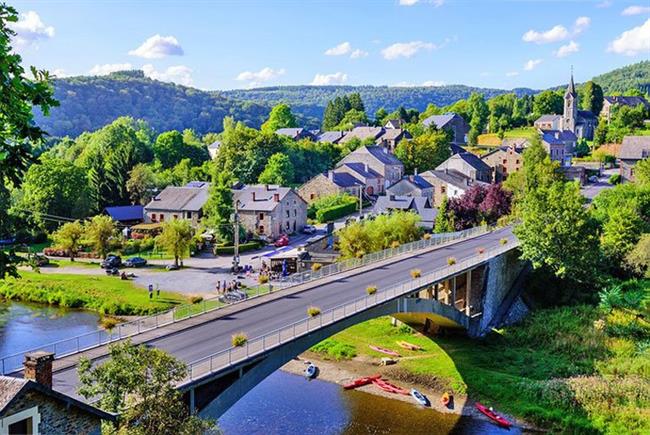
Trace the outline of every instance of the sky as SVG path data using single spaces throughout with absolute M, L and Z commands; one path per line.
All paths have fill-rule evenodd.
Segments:
M 650 58 L 650 0 L 253 0 L 6 0 L 21 13 L 13 45 L 26 64 L 46 69 L 60 76 L 104 74 L 117 70 L 141 68 L 148 77 L 211 90 L 285 85 L 327 84 L 411 86 L 434 86 L 456 84 L 507 89 L 525 87 L 540 89 L 566 83 L 572 66 L 578 83 L 616 68 Z

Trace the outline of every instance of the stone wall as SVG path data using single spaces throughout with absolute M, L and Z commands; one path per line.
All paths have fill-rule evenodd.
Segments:
M 323 174 L 319 174 L 301 186 L 298 190 L 298 194 L 308 203 L 312 203 L 321 198 L 327 196 L 341 193 L 345 190 L 337 186 Z M 355 187 L 354 195 L 358 195 L 358 189 Z

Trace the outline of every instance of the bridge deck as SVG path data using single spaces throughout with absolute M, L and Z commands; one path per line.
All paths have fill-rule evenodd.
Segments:
M 290 294 L 262 304 L 233 312 L 229 315 L 211 319 L 201 323 L 201 318 L 194 319 L 195 326 L 147 341 L 151 345 L 165 350 L 187 363 L 200 359 L 230 347 L 231 336 L 235 333 L 243 331 L 251 338 L 257 337 L 305 318 L 307 306 L 313 305 L 325 310 L 341 305 L 365 295 L 367 286 L 376 285 L 379 289 L 388 288 L 407 279 L 412 269 L 421 269 L 423 273 L 446 266 L 448 257 L 454 257 L 459 262 L 476 254 L 478 248 L 491 249 L 499 246 L 500 239 L 515 240 L 510 228 L 505 228 L 428 252 L 416 253 L 409 257 L 390 264 L 374 268 L 345 277 L 330 277 L 327 283 L 315 283 L 312 287 L 298 293 Z M 53 383 L 55 390 L 75 397 L 78 380 L 75 366 L 59 369 L 55 368 Z M 94 355 L 91 350 L 88 354 L 92 359 Z

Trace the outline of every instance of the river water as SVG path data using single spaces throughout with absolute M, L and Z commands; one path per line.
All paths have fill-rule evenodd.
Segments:
M 357 391 L 344 391 L 339 385 L 317 380 L 309 381 L 298 375 L 277 371 L 253 389 L 218 420 L 219 426 L 227 435 L 250 434 L 316 434 L 320 435 L 337 434 L 481 434 L 520 433 L 516 430 L 505 431 L 487 422 L 423 409 L 411 403 L 394 400 Z M 93 313 L 77 310 L 68 310 L 44 306 L 0 302 L 0 356 L 5 356 L 52 342 L 96 330 L 98 326 L 98 316 Z M 210 418 L 209 406 L 201 415 Z

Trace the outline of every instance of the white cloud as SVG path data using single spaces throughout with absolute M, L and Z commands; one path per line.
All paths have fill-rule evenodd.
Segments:
M 650 6 L 629 6 L 622 11 L 621 15 L 626 16 L 630 16 L 646 14 L 650 13 Z
M 430 3 L 434 5 L 435 7 L 439 7 L 443 5 L 445 2 L 445 0 L 399 0 L 399 4 L 402 6 L 412 6 L 416 4 L 421 2 L 424 3 Z
M 556 51 L 554 53 L 556 57 L 561 58 L 568 56 L 573 53 L 575 53 L 579 51 L 580 45 L 574 41 L 570 41 L 567 45 L 563 45 Z
M 368 52 L 364 51 L 360 49 L 356 49 L 350 54 L 350 58 L 352 59 L 356 59 L 368 56 Z
M 519 75 L 519 72 L 515 71 L 510 71 L 512 72 L 507 72 L 506 75 L 508 77 L 514 77 Z
M 609 44 L 607 51 L 610 52 L 632 56 L 643 53 L 650 54 L 650 18 L 645 23 L 640 26 L 636 27 L 624 32 L 617 38 Z
M 426 87 L 437 87 L 446 85 L 447 84 L 443 81 L 436 81 L 431 80 L 423 82 L 421 86 Z
M 7 24 L 10 28 L 16 32 L 15 41 L 17 46 L 28 46 L 36 43 L 42 39 L 49 39 L 55 36 L 55 27 L 45 25 L 38 14 L 34 11 L 28 11 L 25 13 L 21 13 L 17 22 Z
M 187 86 L 191 86 L 193 82 L 191 75 L 192 71 L 190 68 L 184 65 L 179 65 L 171 66 L 162 71 L 157 71 L 153 65 L 149 64 L 143 65 L 142 69 L 145 75 L 146 76 L 152 79 L 167 82 L 171 82 Z
M 612 1 L 610 0 L 605 0 L 597 4 L 596 5 L 597 8 L 608 8 L 612 5 Z
M 399 4 L 403 6 L 412 6 L 416 4 L 420 0 L 399 0 Z
M 129 55 L 135 56 L 147 59 L 157 59 L 172 55 L 182 56 L 184 53 L 183 49 L 177 40 L 174 36 L 163 36 L 156 34 L 145 41 L 137 48 L 128 52 Z
M 577 18 L 574 24 L 574 28 L 573 33 L 574 35 L 578 35 L 585 31 L 590 25 L 591 21 L 590 17 L 582 16 Z
M 344 84 L 348 78 L 347 74 L 341 72 L 337 72 L 332 74 L 316 74 L 310 85 L 319 86 L 329 85 Z
M 256 72 L 250 71 L 246 71 L 239 74 L 236 78 L 236 80 L 241 81 L 250 81 L 249 86 L 254 87 L 258 86 L 264 83 L 275 79 L 285 74 L 285 69 L 280 69 L 276 70 L 269 67 L 266 67 Z
M 563 25 L 557 25 L 547 31 L 539 32 L 531 29 L 522 36 L 522 40 L 526 42 L 530 42 L 538 44 L 542 44 L 561 41 L 569 37 L 569 32 Z
M 346 41 L 336 46 L 326 50 L 324 54 L 330 56 L 337 56 L 346 55 L 352 52 L 352 47 L 350 43 Z
M 402 81 L 394 84 L 393 87 L 435 87 L 444 86 L 447 84 L 443 81 L 436 81 L 430 80 L 424 82 L 420 84 L 412 83 L 413 82 Z
M 528 60 L 524 65 L 523 69 L 526 71 L 531 71 L 537 67 L 538 65 L 542 63 L 542 59 L 536 59 L 532 60 Z
M 410 41 L 412 42 L 396 43 L 384 48 L 381 52 L 384 58 L 388 60 L 392 60 L 400 58 L 400 57 L 409 58 L 413 56 L 422 50 L 430 50 L 437 48 L 435 44 L 421 41 Z
M 64 69 L 58 68 L 50 72 L 51 75 L 56 77 L 59 78 L 69 77 L 70 76 Z
M 128 70 L 132 70 L 133 68 L 132 64 L 128 63 L 123 63 L 119 64 L 110 64 L 96 65 L 88 72 L 92 75 L 107 75 L 114 72 Z

